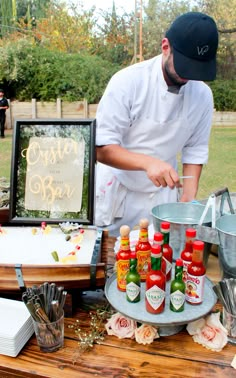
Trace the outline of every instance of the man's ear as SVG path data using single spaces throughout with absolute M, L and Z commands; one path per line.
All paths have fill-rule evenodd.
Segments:
M 171 50 L 170 44 L 168 38 L 163 38 L 161 48 L 162 46 L 162 51 L 163 55 L 169 55 L 169 54 Z

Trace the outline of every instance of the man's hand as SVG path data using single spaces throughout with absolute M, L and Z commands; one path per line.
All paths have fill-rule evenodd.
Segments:
M 167 187 L 167 186 L 172 189 L 176 187 L 179 188 L 183 186 L 180 182 L 179 177 L 177 173 L 170 164 L 167 163 L 163 161 L 152 158 L 151 163 L 147 165 L 146 171 L 148 178 L 152 181 L 154 185 L 158 187 L 162 186 L 163 187 Z

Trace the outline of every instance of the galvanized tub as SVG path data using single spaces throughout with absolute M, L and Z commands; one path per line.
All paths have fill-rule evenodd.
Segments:
M 162 204 L 157 206 L 152 209 L 154 231 L 160 231 L 160 224 L 162 221 L 166 221 L 170 222 L 170 244 L 173 249 L 173 259 L 175 260 L 179 257 L 181 252 L 184 248 L 186 239 L 186 229 L 190 227 L 197 229 L 197 238 L 199 238 L 198 233 L 198 225 L 203 213 L 205 206 L 201 204 L 193 203 L 189 203 L 178 202 L 176 203 L 172 203 Z M 211 230 L 212 210 L 208 209 L 202 225 L 206 230 Z M 212 243 L 205 240 L 204 260 L 205 266 L 207 263 Z
M 225 214 L 216 220 L 216 229 L 218 232 L 219 239 L 219 243 L 218 256 L 221 269 L 223 274 L 223 278 L 236 278 L 236 214 Z

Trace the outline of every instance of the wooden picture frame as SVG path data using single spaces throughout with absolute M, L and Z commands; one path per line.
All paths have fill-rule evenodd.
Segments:
M 95 163 L 95 131 L 96 123 L 95 119 L 82 119 L 78 120 L 64 119 L 16 119 L 14 127 L 12 150 L 11 180 L 10 201 L 9 222 L 16 224 L 39 224 L 44 221 L 48 223 L 59 223 L 66 222 L 92 225 L 94 220 L 94 185 Z

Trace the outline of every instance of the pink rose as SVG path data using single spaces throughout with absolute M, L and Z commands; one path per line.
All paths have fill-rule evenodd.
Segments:
M 119 313 L 117 313 L 113 315 L 112 316 L 105 325 L 106 330 L 109 336 L 110 335 L 114 335 L 118 337 L 119 338 L 134 338 L 135 329 L 137 328 L 137 322 L 133 320 L 126 317 Z
M 136 342 L 138 342 L 140 344 L 151 344 L 155 338 L 159 338 L 159 335 L 156 328 L 150 325 L 146 324 L 142 324 L 141 326 L 135 329 L 135 336 Z
M 198 320 L 194 322 L 188 324 L 187 331 L 193 336 L 193 340 L 207 348 L 217 352 L 222 350 L 222 349 L 227 343 L 227 330 L 223 326 L 220 321 L 219 316 L 220 318 L 220 312 L 217 313 L 213 313 L 200 321 Z

